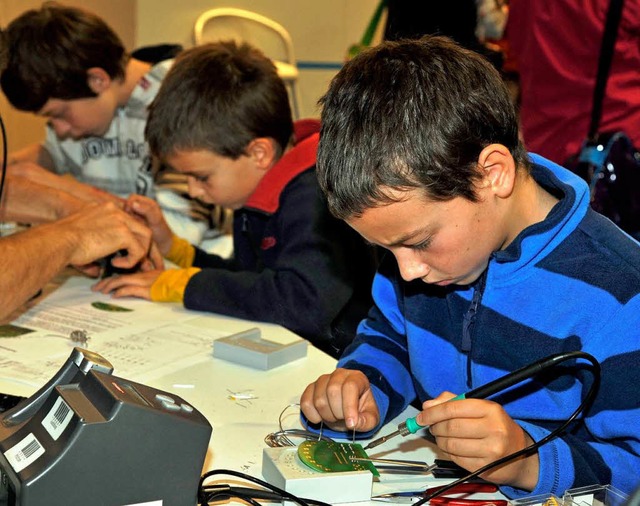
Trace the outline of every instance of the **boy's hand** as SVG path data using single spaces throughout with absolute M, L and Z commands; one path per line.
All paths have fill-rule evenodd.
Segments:
M 164 268 L 164 260 L 158 249 L 157 245 L 152 242 L 149 250 L 147 256 L 143 258 L 134 266 L 128 270 L 134 270 L 136 271 L 145 272 Z M 96 278 L 104 274 L 105 266 L 103 262 L 111 262 L 114 266 L 113 261 L 121 257 L 120 251 L 116 254 L 103 258 L 98 262 L 94 262 L 84 265 L 73 265 L 73 267 L 88 277 Z
M 151 270 L 144 272 L 140 272 L 132 274 L 114 276 L 101 280 L 92 286 L 92 290 L 101 292 L 106 294 L 110 293 L 114 298 L 118 298 L 130 296 L 151 300 L 151 287 L 163 270 Z
M 301 409 L 309 421 L 316 423 L 323 422 L 335 430 L 357 430 L 362 432 L 371 430 L 377 426 L 380 420 L 379 411 L 372 394 L 369 381 L 361 371 L 337 368 L 333 373 L 321 376 L 306 388 L 301 397 Z
M 147 197 L 140 195 L 131 195 L 127 200 L 125 209 L 132 214 L 142 219 L 145 224 L 152 230 L 153 238 L 157 244 L 161 254 L 165 257 L 170 250 L 172 242 L 173 233 L 169 227 L 157 202 Z
M 429 426 L 429 430 L 436 440 L 438 447 L 460 466 L 471 471 L 478 469 L 498 459 L 528 446 L 533 442 L 530 437 L 505 411 L 502 406 L 492 401 L 479 399 L 468 399 L 446 402 L 455 396 L 451 393 L 445 392 L 435 399 L 423 403 L 423 411 L 417 415 L 416 420 L 420 425 Z M 481 475 L 485 479 L 496 483 L 509 485 L 526 490 L 533 490 L 538 482 L 539 462 L 537 453 L 528 457 L 522 457 Z

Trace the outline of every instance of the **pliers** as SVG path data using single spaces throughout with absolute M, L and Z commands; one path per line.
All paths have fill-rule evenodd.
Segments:
M 441 496 L 437 496 L 430 499 L 429 503 L 433 505 L 442 506 L 507 506 L 509 501 L 502 499 L 471 499 L 467 496 L 474 493 L 497 493 L 498 487 L 491 483 L 477 482 L 479 483 L 463 483 L 454 487 Z M 377 501 L 400 503 L 411 503 L 419 500 L 445 487 L 443 485 L 438 487 L 432 487 L 422 491 L 414 491 L 387 493 L 372 497 L 372 500 Z M 455 493 L 456 497 L 449 497 Z

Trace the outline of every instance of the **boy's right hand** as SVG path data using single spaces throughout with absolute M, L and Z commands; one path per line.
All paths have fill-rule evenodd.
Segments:
M 316 381 L 307 386 L 300 399 L 301 410 L 310 422 L 315 423 L 325 422 L 331 429 L 340 431 L 355 430 L 363 432 L 372 430 L 379 424 L 380 418 L 379 411 L 371 390 L 369 381 L 362 371 L 338 368 L 333 373 L 320 376 Z
M 133 194 L 126 200 L 125 210 L 137 217 L 141 218 L 146 225 L 151 229 L 153 235 L 153 239 L 156 243 L 162 255 L 166 256 L 171 248 L 173 236 L 173 232 L 169 227 L 158 204 L 155 200 L 149 198 L 141 195 Z

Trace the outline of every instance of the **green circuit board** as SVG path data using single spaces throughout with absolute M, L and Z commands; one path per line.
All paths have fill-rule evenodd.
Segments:
M 334 472 L 357 471 L 369 470 L 374 476 L 379 476 L 379 472 L 371 462 L 353 461 L 353 457 L 364 458 L 369 458 L 361 445 L 356 443 L 342 443 L 319 440 L 320 441 L 305 441 L 298 446 L 298 455 L 301 461 L 310 468 L 322 473 Z

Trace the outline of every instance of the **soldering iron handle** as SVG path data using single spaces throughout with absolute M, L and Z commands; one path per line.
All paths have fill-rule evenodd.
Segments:
M 470 391 L 459 395 L 449 400 L 461 400 L 469 398 L 480 399 L 484 399 L 488 397 L 536 375 L 540 372 L 567 360 L 572 359 L 584 358 L 599 367 L 597 360 L 591 355 L 585 352 L 579 351 L 571 351 L 548 356 L 531 364 L 503 376 L 495 380 Z M 418 423 L 415 417 L 413 417 L 400 424 L 398 430 L 387 436 L 378 439 L 370 443 L 367 448 L 372 448 L 380 444 L 397 435 L 401 435 L 405 436 L 410 433 L 413 434 L 419 430 L 425 428 Z
M 456 397 L 456 399 L 463 399 L 467 398 L 484 399 L 488 397 L 536 375 L 542 371 L 570 358 L 590 358 L 589 354 L 578 351 L 573 351 L 552 355 L 544 358 L 495 380 Z

